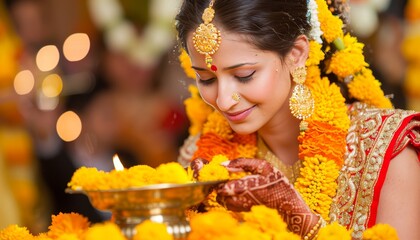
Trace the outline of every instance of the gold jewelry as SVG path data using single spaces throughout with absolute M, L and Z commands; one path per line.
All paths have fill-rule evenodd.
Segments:
M 289 105 L 292 115 L 297 118 L 301 120 L 300 127 L 300 131 L 305 131 L 309 125 L 305 120 L 311 116 L 314 110 L 314 99 L 312 95 L 311 91 L 308 87 L 304 85 L 306 78 L 306 68 L 302 66 L 303 67 L 298 67 L 292 71 L 292 78 L 296 85 L 293 90 L 292 95 L 289 100 Z
M 325 226 L 326 224 L 325 220 L 319 215 L 318 214 L 319 218 L 318 222 L 314 225 L 314 226 L 303 238 L 304 240 L 308 240 L 315 239 L 317 236 L 317 234 L 321 228 Z
M 214 65 L 212 65 L 212 59 L 211 55 L 213 55 L 218 49 L 221 42 L 221 34 L 219 30 L 215 27 L 213 23 L 211 23 L 214 17 L 215 12 L 213 8 L 214 1 L 216 0 L 212 0 L 209 5 L 209 7 L 204 10 L 202 17 L 204 23 L 201 23 L 193 34 L 193 42 L 194 46 L 198 53 L 205 55 L 205 59 L 206 65 L 209 68 L 213 71 L 217 71 L 217 67 Z
M 232 94 L 232 99 L 237 102 L 239 102 L 241 99 L 241 97 L 239 93 L 235 92 L 233 93 Z

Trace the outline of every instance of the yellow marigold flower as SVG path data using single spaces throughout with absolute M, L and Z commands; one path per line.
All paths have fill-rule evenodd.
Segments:
M 404 83 L 404 89 L 406 94 L 411 97 L 416 98 L 420 98 L 420 64 L 413 64 L 408 66 L 406 71 L 406 75 Z
M 140 224 L 135 227 L 136 233 L 133 238 L 133 240 L 172 240 L 174 239 L 172 235 L 168 233 L 166 224 L 162 223 L 153 222 L 149 220 L 145 220 Z
M 246 222 L 257 229 L 261 231 L 269 234 L 270 236 L 274 236 L 278 232 L 282 232 L 287 231 L 287 224 L 283 220 L 279 214 L 276 209 L 269 208 L 263 205 L 256 205 L 251 208 L 251 212 L 243 212 L 243 217 Z
M 60 213 L 57 215 L 52 215 L 52 224 L 48 227 L 49 231 L 48 232 L 48 236 L 52 238 L 57 238 L 64 234 L 74 234 L 82 239 L 84 235 L 90 224 L 87 218 L 77 213 Z
M 355 75 L 353 80 L 348 84 L 349 94 L 360 101 L 379 108 L 392 108 L 392 104 L 390 100 L 384 96 L 382 89 L 380 88 L 381 84 L 378 80 L 376 80 L 372 73 L 371 69 L 364 68 L 360 74 Z
M 34 240 L 54 240 L 48 236 L 47 233 L 42 233 L 34 237 Z
M 203 134 L 211 132 L 216 134 L 225 139 L 229 140 L 233 138 L 233 132 L 228 122 L 225 118 L 225 117 L 221 115 L 218 111 L 214 111 L 208 116 L 208 120 L 204 125 L 203 130 Z
M 389 225 L 387 224 L 376 224 L 376 225 L 368 229 L 363 233 L 362 238 L 364 240 L 399 240 L 398 235 L 395 229 Z
M 303 161 L 303 166 L 301 169 L 301 177 L 298 178 L 295 183 L 295 187 L 302 196 L 305 201 L 312 210 L 318 213 L 327 221 L 329 220 L 329 212 L 332 199 L 336 193 L 337 185 L 336 180 L 339 174 L 339 169 L 335 162 L 319 155 L 314 156 L 316 157 L 306 157 Z
M 301 240 L 301 238 L 300 236 L 295 234 L 291 232 L 278 232 L 280 233 L 276 233 L 273 237 L 272 240 Z
M 99 223 L 95 224 L 87 230 L 84 240 L 96 240 L 103 239 L 122 240 L 126 240 L 126 239 L 122 233 L 120 228 L 114 223 L 110 222 L 106 222 L 102 223 Z
M 200 171 L 199 172 L 198 180 L 201 181 L 212 181 L 229 179 L 229 173 L 227 169 L 223 166 L 219 164 L 210 162 L 209 164 L 204 165 Z
M 220 165 L 221 163 L 229 160 L 226 156 L 222 154 L 217 154 L 219 155 L 216 155 L 212 158 L 210 163 L 214 164 L 218 164 Z
M 83 166 L 74 172 L 70 182 L 68 183 L 68 187 L 69 187 L 74 190 L 82 189 L 87 190 L 94 190 L 101 189 L 99 190 L 109 189 L 109 188 L 106 177 L 107 177 L 105 172 L 101 171 L 100 171 L 96 168 L 91 168 L 85 167 Z
M 310 121 L 315 121 L 324 122 L 337 127 L 345 131 L 347 131 L 350 125 L 350 120 L 347 114 L 347 107 L 345 101 L 345 99 L 342 95 L 339 87 L 335 84 L 331 84 L 327 78 L 322 78 L 321 80 L 311 85 L 310 88 L 315 101 L 315 109 L 313 114 L 310 119 Z
M 307 86 L 311 88 L 312 85 L 315 84 L 321 80 L 321 72 L 318 66 L 308 66 L 307 69 L 307 77 L 305 83 Z
M 217 193 L 214 189 L 206 198 L 203 202 L 204 206 L 205 206 L 205 210 L 210 211 L 218 211 L 227 212 L 228 210 L 217 202 L 216 197 L 217 199 Z
M 237 152 L 238 154 L 233 158 L 237 158 L 241 157 L 246 158 L 251 158 L 255 157 L 256 154 L 258 149 L 256 146 L 257 145 L 246 144 L 248 145 L 238 145 L 237 148 Z
M 402 45 L 401 50 L 404 57 L 409 63 L 412 62 L 420 62 L 420 54 L 417 54 L 420 52 L 420 48 L 419 44 L 420 40 L 420 35 L 418 34 L 409 35 L 404 38 Z
M 158 183 L 171 183 L 180 184 L 187 183 L 191 182 L 191 181 L 186 170 L 177 162 L 169 162 L 171 163 L 167 163 L 159 165 L 156 169 L 156 178 L 158 181 Z
M 129 186 L 134 187 L 139 187 L 156 183 L 158 181 L 156 177 L 156 169 L 146 165 L 137 165 L 129 168 L 126 173 L 129 177 L 130 181 L 129 182 Z
M 329 9 L 325 0 L 316 0 L 316 2 L 318 6 L 318 19 L 320 23 L 321 31 L 323 32 L 323 36 L 325 40 L 329 43 L 331 43 L 336 39 L 343 36 L 343 32 L 342 30 L 343 24 L 342 20 L 338 17 L 333 15 Z
M 351 240 L 351 232 L 347 230 L 344 226 L 342 226 L 336 222 L 333 222 L 333 223 L 326 226 L 327 227 L 322 228 L 319 230 L 317 240 L 329 240 L 334 239 L 347 240 Z
M 253 225 L 249 224 L 248 222 L 244 222 L 237 227 L 233 234 L 226 234 L 223 239 L 229 240 L 231 239 L 252 240 L 258 239 L 259 240 L 272 240 L 272 236 L 270 234 L 260 230 Z M 215 239 L 220 239 L 219 237 Z
M 199 94 L 198 88 L 194 85 L 190 84 L 189 87 L 189 92 L 191 93 L 191 97 L 185 100 L 184 102 L 186 113 L 189 119 L 191 125 L 189 129 L 190 135 L 195 135 L 202 131 L 203 126 L 205 121 L 206 121 L 208 116 L 213 110 L 211 106 L 204 102 Z
M 79 238 L 79 236 L 73 233 L 65 233 L 61 235 L 54 239 L 57 240 L 81 240 L 81 238 Z
M 322 46 L 321 44 L 315 41 L 310 41 L 309 44 L 309 55 L 307 60 L 305 64 L 307 67 L 312 66 L 316 66 L 324 59 L 325 55 L 323 51 L 321 50 Z
M 356 73 L 360 72 L 363 68 L 369 66 L 365 61 L 363 53 L 363 49 L 364 45 L 361 43 L 357 42 L 357 39 L 349 35 L 345 35 L 344 40 L 345 48 L 342 50 L 336 51 L 331 58 L 328 66 L 327 73 L 333 72 L 335 74 L 340 78 L 343 79 Z
M 191 231 L 188 237 L 188 240 L 208 240 L 221 239 L 217 236 L 224 235 L 230 235 L 234 234 L 239 224 L 237 220 L 230 215 L 229 213 L 221 211 L 211 211 L 205 213 L 194 216 L 190 221 Z
M 4 229 L 0 231 L 0 239 L 3 240 L 32 240 L 34 237 L 30 233 L 26 227 L 20 227 L 17 225 L 10 225 Z
M 181 66 L 183 69 L 188 78 L 196 79 L 196 74 L 193 68 L 192 67 L 192 63 L 190 58 L 188 54 L 185 50 L 186 49 L 182 49 L 180 55 L 179 54 L 179 59 Z
M 117 170 L 114 169 L 107 173 L 107 177 L 106 178 L 108 182 L 109 189 L 124 189 L 130 187 L 130 183 L 132 180 L 128 174 L 127 175 L 127 170 L 125 169 L 121 171 Z

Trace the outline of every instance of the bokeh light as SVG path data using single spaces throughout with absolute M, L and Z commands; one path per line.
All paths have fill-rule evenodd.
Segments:
M 62 92 L 63 88 L 63 83 L 61 77 L 57 74 L 51 74 L 46 77 L 45 78 L 42 83 L 42 89 L 41 87 L 43 94 L 47 97 L 56 97 Z
M 60 56 L 57 47 L 53 45 L 47 45 L 40 49 L 37 54 L 36 59 L 36 63 L 38 67 L 41 71 L 50 71 L 55 68 L 58 64 Z
M 81 60 L 86 57 L 90 49 L 90 40 L 87 34 L 83 33 L 77 33 L 70 35 L 65 41 L 63 45 L 63 53 L 65 57 L 68 61 L 77 61 Z
M 59 136 L 63 141 L 70 142 L 78 138 L 80 134 L 82 129 L 82 125 L 80 117 L 74 112 L 72 111 L 67 111 L 60 116 L 57 121 L 56 128 L 57 132 Z
M 22 95 L 29 94 L 27 93 L 31 92 L 34 86 L 35 82 L 34 77 L 31 71 L 29 70 L 22 70 L 24 71 L 20 71 L 15 77 L 14 82 L 14 88 L 17 94 Z

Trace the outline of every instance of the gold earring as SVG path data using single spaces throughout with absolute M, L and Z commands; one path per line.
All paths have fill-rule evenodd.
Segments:
M 300 131 L 304 131 L 308 128 L 308 124 L 305 120 L 309 118 L 312 114 L 314 110 L 314 99 L 312 95 L 311 91 L 308 87 L 304 85 L 306 78 L 306 67 L 298 67 L 291 72 L 293 80 L 296 84 L 293 90 L 291 98 L 289 100 L 289 105 L 292 115 L 297 118 L 301 120 L 300 127 Z
M 212 0 L 209 5 L 204 11 L 202 17 L 203 23 L 200 24 L 193 34 L 193 42 L 194 46 L 198 53 L 205 55 L 205 59 L 206 65 L 209 68 L 213 71 L 217 71 L 217 67 L 214 65 L 212 65 L 212 59 L 211 55 L 213 55 L 218 49 L 221 42 L 221 34 L 219 30 L 215 26 L 212 22 L 214 17 L 215 13 L 213 6 L 215 0 Z
M 241 99 L 241 95 L 240 97 L 239 93 L 235 92 L 231 94 L 233 95 L 231 96 L 234 101 L 239 102 Z

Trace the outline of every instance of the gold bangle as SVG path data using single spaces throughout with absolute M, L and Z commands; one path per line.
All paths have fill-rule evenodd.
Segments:
M 321 216 L 319 215 L 318 214 L 319 218 L 318 222 L 314 225 L 314 227 L 302 238 L 305 240 L 310 240 L 316 237 L 317 234 L 321 227 L 325 226 L 325 222 Z

